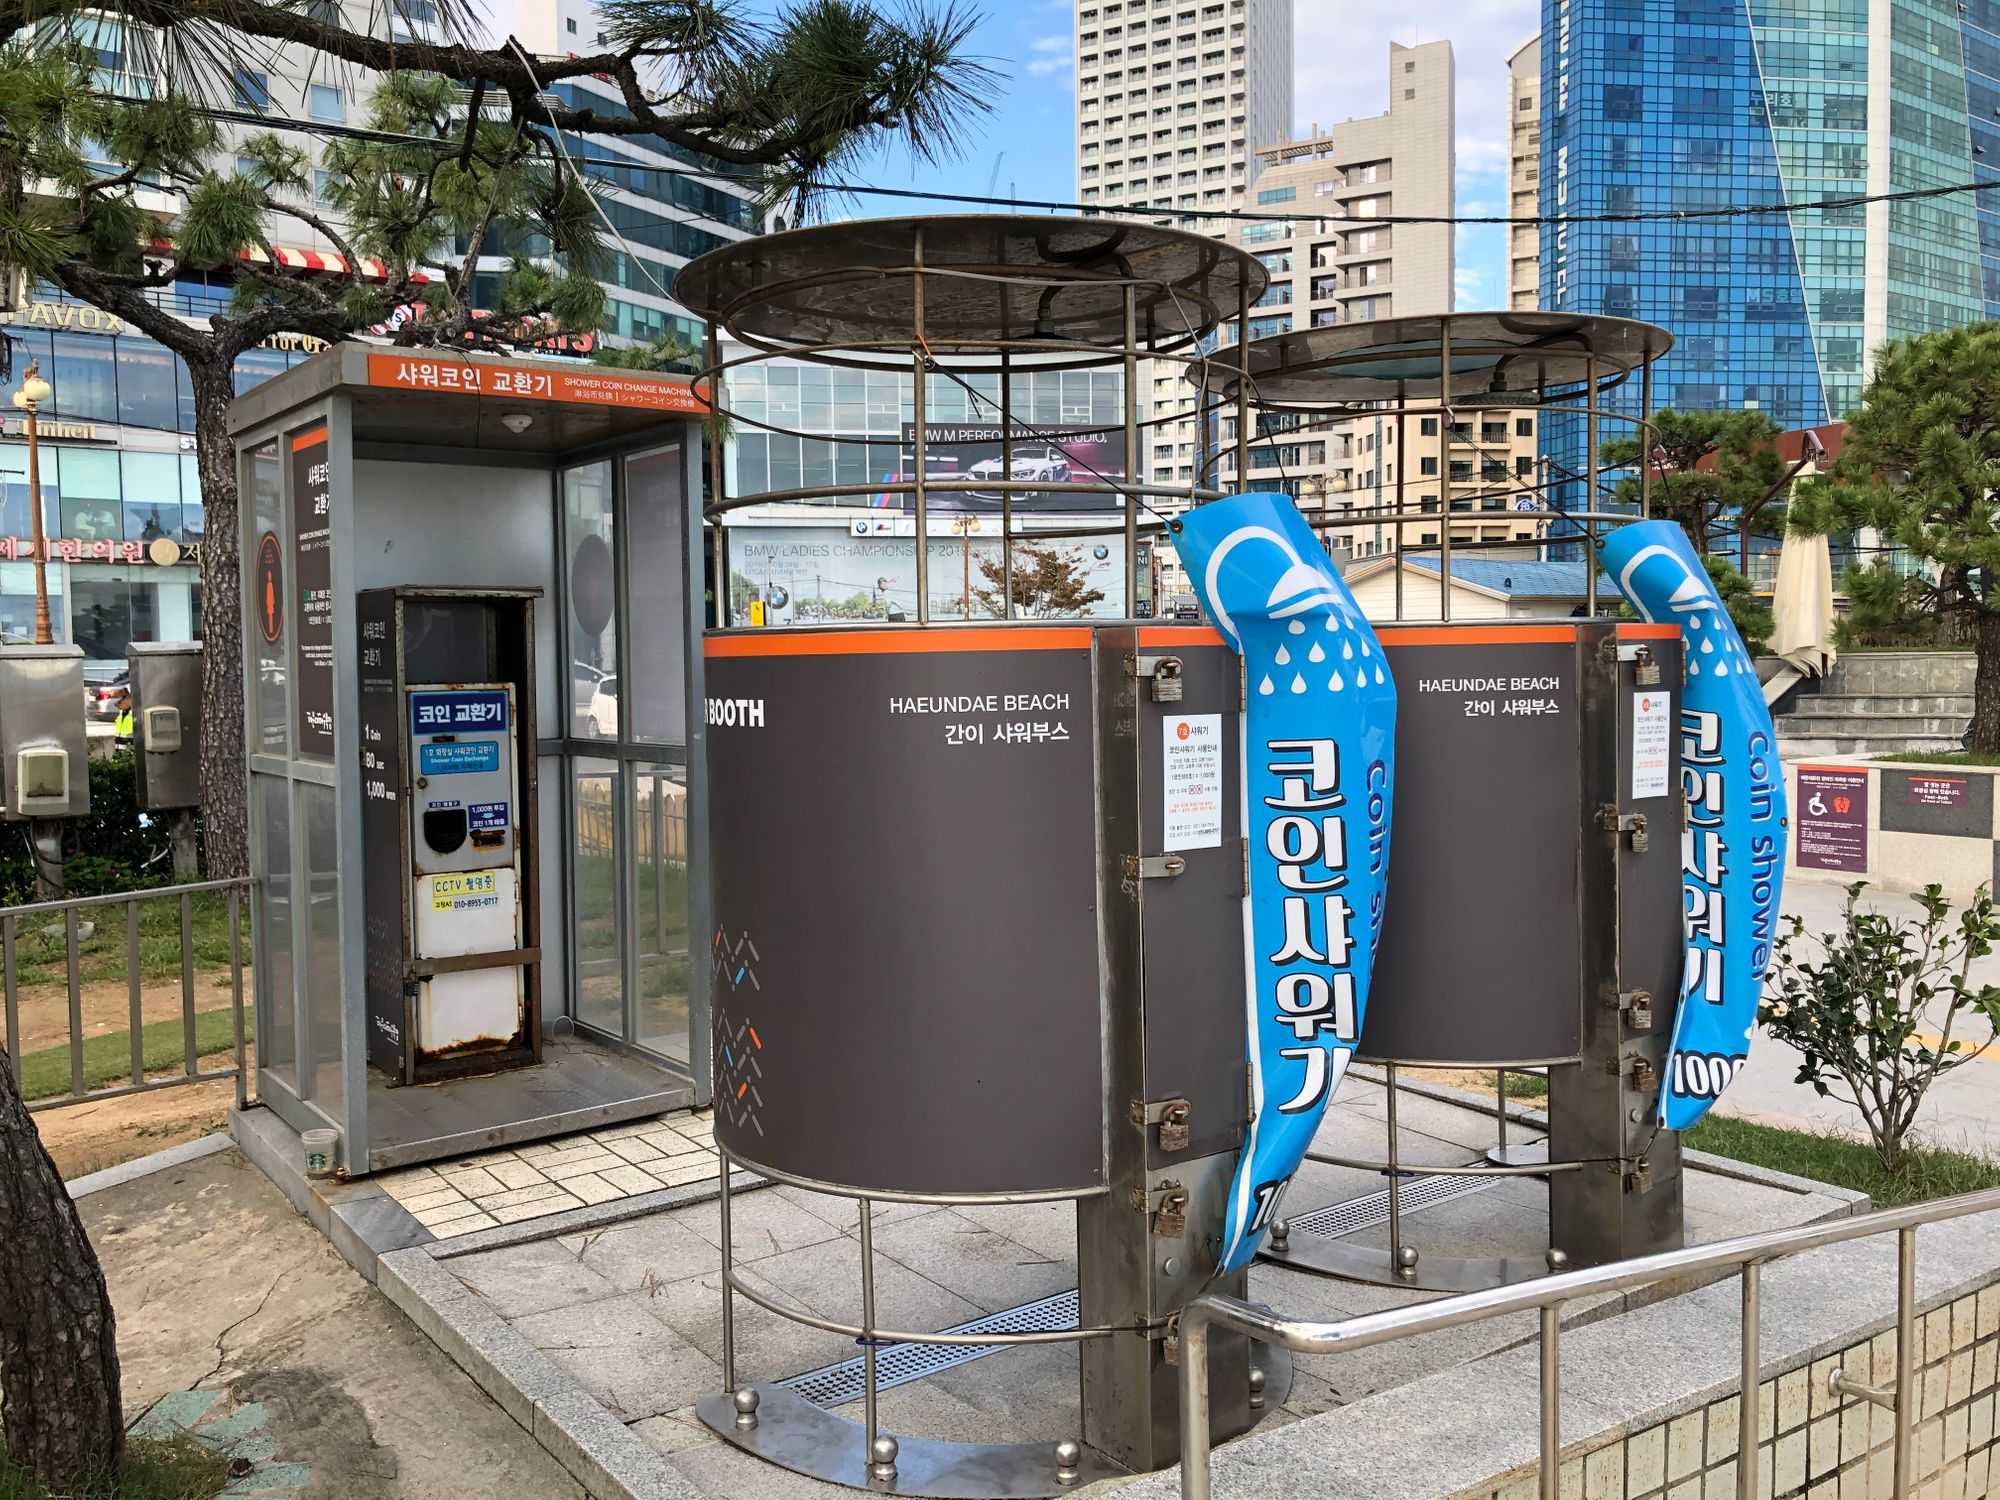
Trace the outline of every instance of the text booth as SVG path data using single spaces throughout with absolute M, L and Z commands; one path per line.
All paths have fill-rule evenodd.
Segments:
M 616 1122 L 707 1101 L 707 970 L 689 962 L 689 933 L 706 929 L 706 828 L 698 640 L 703 608 L 700 420 L 708 407 L 689 378 L 537 360 L 339 345 L 248 393 L 231 408 L 239 471 L 258 1093 L 293 1129 L 338 1128 L 342 1170 L 354 1174 Z

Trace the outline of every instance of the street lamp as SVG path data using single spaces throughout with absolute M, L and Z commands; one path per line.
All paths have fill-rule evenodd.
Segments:
M 24 413 L 27 448 L 27 481 L 31 514 L 36 603 L 35 640 L 37 644 L 51 644 L 53 639 L 49 612 L 46 579 L 46 549 L 38 464 L 38 407 L 52 395 L 52 387 L 40 376 L 37 360 L 30 358 L 20 388 L 13 393 L 13 404 Z

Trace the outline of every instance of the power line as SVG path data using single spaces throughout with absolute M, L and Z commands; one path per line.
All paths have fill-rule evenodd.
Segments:
M 1185 220 L 1217 220 L 1284 224 L 1319 221 L 1351 226 L 1557 226 L 1651 222 L 1690 223 L 1927 200 L 1971 193 L 2000 192 L 2000 181 L 1959 183 L 1871 194 L 1852 194 L 1806 200 L 1699 208 L 1568 214 L 1506 215 L 1379 215 L 1333 219 L 1324 215 L 1135 204 L 1109 205 L 1068 200 L 970 194 L 837 181 L 800 183 L 800 191 L 1075 213 L 1103 217 L 1142 215 Z M 458 152 L 460 142 L 241 110 L 196 105 L 197 113 L 227 122 Z M 573 162 L 760 187 L 769 186 L 770 174 L 648 165 L 629 158 L 569 154 Z M 153 101 L 122 95 L 103 95 L 113 102 L 138 105 Z M 725 222 L 689 209 L 714 223 Z

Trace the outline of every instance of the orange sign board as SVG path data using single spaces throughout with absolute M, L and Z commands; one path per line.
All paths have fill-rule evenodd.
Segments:
M 505 365 L 472 364 L 431 353 L 369 353 L 368 385 L 409 391 L 442 392 L 705 415 L 710 408 L 688 378 L 648 376 L 584 366 L 571 371 L 537 364 Z

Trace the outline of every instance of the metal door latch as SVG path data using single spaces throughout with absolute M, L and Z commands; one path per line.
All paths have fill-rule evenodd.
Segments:
M 1182 673 L 1183 663 L 1179 657 L 1135 655 L 1126 656 L 1127 671 L 1131 676 L 1151 679 L 1151 697 L 1154 702 L 1181 702 L 1184 696 Z
M 1150 856 L 1124 855 L 1123 870 L 1126 880 L 1137 880 L 1175 877 L 1183 873 L 1186 867 L 1184 858 L 1176 853 Z
M 1191 1105 L 1187 1099 L 1178 1097 L 1150 1102 L 1133 1099 L 1128 1112 L 1133 1125 L 1142 1127 L 1158 1125 L 1158 1147 L 1163 1152 L 1177 1152 L 1186 1150 L 1190 1142 Z
M 1617 835 L 1629 837 L 1631 850 L 1636 853 L 1645 853 L 1650 847 L 1647 816 L 1642 813 L 1622 813 L 1613 805 L 1606 804 L 1599 811 L 1599 823 L 1603 831 Z

